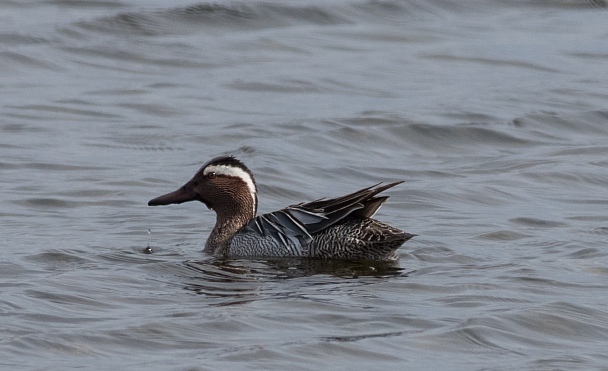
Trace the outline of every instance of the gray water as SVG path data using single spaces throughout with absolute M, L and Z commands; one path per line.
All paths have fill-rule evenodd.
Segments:
M 220 2 L 125 0 L 92 1 L 44 0 L 0 2 L 0 369 L 292 370 L 438 370 L 571 370 L 608 369 L 608 211 L 608 14 L 604 0 L 507 1 L 443 0 L 419 1 L 246 1 Z M 380 182 L 407 180 L 387 193 L 391 196 L 376 218 L 418 235 L 401 248 L 399 263 L 220 260 L 202 254 L 203 244 L 214 222 L 214 214 L 196 203 L 149 209 L 147 200 L 183 185 L 206 160 L 221 154 L 234 154 L 252 168 L 259 186 L 260 212 L 271 211 L 294 203 L 339 195 Z

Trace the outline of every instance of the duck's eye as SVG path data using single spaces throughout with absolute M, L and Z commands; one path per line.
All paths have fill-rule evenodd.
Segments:
M 207 174 L 208 178 L 213 179 L 216 177 L 216 173 L 215 172 L 211 172 Z

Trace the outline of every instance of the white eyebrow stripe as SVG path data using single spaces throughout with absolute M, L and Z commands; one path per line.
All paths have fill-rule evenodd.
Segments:
M 244 170 L 238 167 L 225 165 L 210 165 L 203 170 L 203 175 L 207 175 L 211 172 L 215 172 L 217 175 L 221 175 L 237 177 L 241 179 L 247 186 L 251 195 L 255 208 L 256 198 L 256 193 L 257 193 L 255 184 L 250 174 Z

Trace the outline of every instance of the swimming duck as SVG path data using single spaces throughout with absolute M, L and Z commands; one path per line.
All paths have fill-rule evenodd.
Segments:
M 212 159 L 199 170 L 190 181 L 177 190 L 150 200 L 148 206 L 176 204 L 192 201 L 201 201 L 217 215 L 216 223 L 205 245 L 204 251 L 215 256 L 234 257 L 296 257 L 391 260 L 397 259 L 396 250 L 413 235 L 371 218 L 389 197 L 376 195 L 404 181 L 399 181 L 383 185 L 377 184 L 344 196 L 331 199 L 320 199 L 312 202 L 295 204 L 274 212 L 256 216 L 258 203 L 256 184 L 252 173 L 242 162 L 231 156 L 220 156 Z

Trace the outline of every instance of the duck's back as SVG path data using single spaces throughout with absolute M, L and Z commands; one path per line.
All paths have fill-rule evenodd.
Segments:
M 414 236 L 389 225 L 370 218 L 351 217 L 311 235 L 311 239 L 285 236 L 277 238 L 273 233 L 263 235 L 249 228 L 242 230 L 234 236 L 230 244 L 228 255 L 232 257 L 300 257 L 323 258 L 354 259 L 393 260 L 397 258 L 395 251 L 404 243 Z
M 371 217 L 388 197 L 376 197 L 377 194 L 401 182 L 378 186 L 373 186 L 336 199 L 320 200 L 291 206 L 284 209 L 256 217 L 235 234 L 229 244 L 227 255 L 234 257 L 305 257 L 355 259 L 377 259 L 384 260 L 396 258 L 395 250 L 408 240 L 414 236 L 384 223 L 379 222 Z
M 230 244 L 228 255 L 232 257 L 300 257 L 323 258 L 354 259 L 393 260 L 397 258 L 395 251 L 404 243 L 414 236 L 401 230 L 371 218 L 351 217 L 341 221 L 312 235 L 311 239 L 293 236 L 276 237 L 274 233 L 261 234 L 248 228 L 242 230 L 234 236 Z

